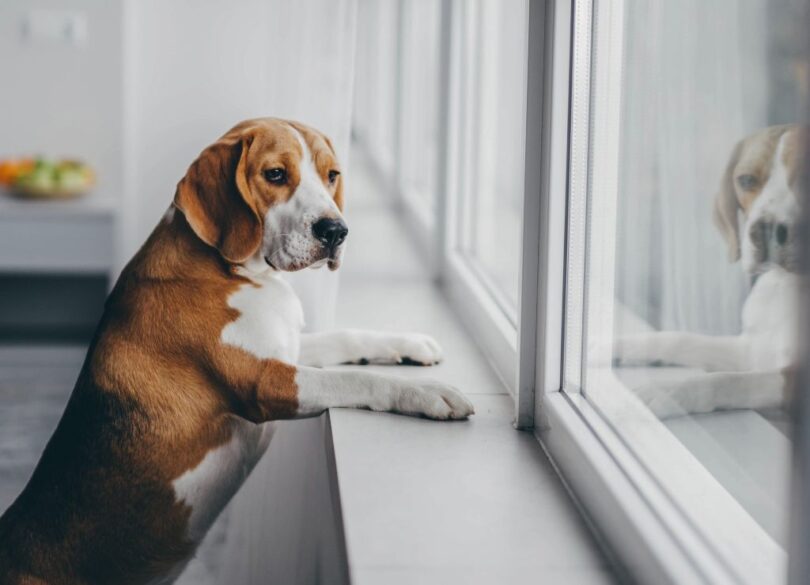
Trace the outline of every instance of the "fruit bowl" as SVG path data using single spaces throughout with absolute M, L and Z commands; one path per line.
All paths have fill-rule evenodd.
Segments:
M 78 197 L 87 193 L 95 185 L 95 175 L 91 168 L 82 162 L 73 160 L 62 160 L 54 161 L 41 158 L 37 159 L 24 159 L 0 161 L 0 184 L 5 185 L 11 194 L 20 198 L 33 199 L 69 199 Z

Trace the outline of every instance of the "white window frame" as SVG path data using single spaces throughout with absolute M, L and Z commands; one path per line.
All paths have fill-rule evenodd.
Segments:
M 679 442 L 669 435 L 616 379 L 600 375 L 593 383 L 608 384 L 620 407 L 634 412 L 629 421 L 623 420 L 622 437 L 578 390 L 583 386 L 582 335 L 585 319 L 606 323 L 604 315 L 584 305 L 584 286 L 612 289 L 612 262 L 605 255 L 588 257 L 585 234 L 590 173 L 599 176 L 601 214 L 615 214 L 615 179 L 621 82 L 622 0 L 552 0 L 531 3 L 530 26 L 526 184 L 521 292 L 520 366 L 518 373 L 517 421 L 520 427 L 533 428 L 620 565 L 638 582 L 673 583 L 766 583 L 785 579 L 786 554 Z M 664 463 L 652 474 L 625 442 L 628 435 L 659 448 Z M 594 5 L 599 11 L 599 34 L 594 35 Z M 669 495 L 673 487 L 678 492 L 679 504 Z M 600 58 L 599 68 L 592 69 L 594 54 Z M 616 227 L 606 220 L 600 229 Z M 610 239 L 610 233 L 600 233 L 597 237 Z

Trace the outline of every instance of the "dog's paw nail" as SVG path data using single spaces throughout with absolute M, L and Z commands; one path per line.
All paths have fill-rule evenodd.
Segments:
M 391 340 L 391 347 L 395 355 L 404 356 L 398 363 L 410 365 L 427 366 L 440 362 L 442 358 L 442 350 L 438 343 L 431 337 L 427 335 L 417 333 L 399 334 Z

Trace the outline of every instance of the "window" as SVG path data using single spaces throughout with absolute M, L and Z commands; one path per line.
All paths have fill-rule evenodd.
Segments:
M 535 431 L 606 539 L 639 582 L 782 582 L 786 570 L 789 464 L 792 450 L 790 415 L 786 411 L 784 370 L 798 344 L 786 328 L 780 352 L 739 349 L 744 305 L 771 270 L 794 271 L 797 207 L 788 206 L 753 224 L 751 203 L 770 175 L 757 166 L 765 159 L 795 166 L 798 113 L 808 102 L 807 3 L 788 0 L 649 2 L 645 0 L 584 0 L 533 2 L 522 0 L 403 0 L 391 3 L 360 0 L 360 43 L 372 59 L 358 70 L 355 128 L 369 154 L 392 182 L 402 214 L 430 258 L 434 276 L 516 398 L 517 426 Z M 795 181 L 796 169 L 784 171 L 785 183 Z M 785 313 L 773 319 L 792 322 L 796 315 Z
M 527 18 L 527 0 L 402 1 L 385 3 L 366 0 L 359 3 L 358 65 L 354 127 L 365 155 L 370 157 L 390 185 L 402 218 L 421 247 L 437 281 L 445 287 L 510 389 L 514 387 L 523 189 Z
M 495 368 L 511 391 L 515 388 L 518 298 L 523 187 L 527 39 L 526 18 L 528 7 L 526 0 L 453 2 L 450 71 L 446 224 L 443 278 L 448 291 Z
M 565 198 L 566 239 L 558 241 L 556 258 L 566 282 L 557 306 L 547 303 L 541 327 L 549 325 L 550 312 L 564 308 L 563 338 L 558 355 L 545 349 L 547 359 L 562 364 L 555 389 L 539 378 L 538 386 L 563 392 L 543 397 L 536 412 L 572 429 L 579 447 L 564 446 L 553 430 L 544 432 L 552 454 L 565 461 L 578 448 L 576 465 L 569 460 L 567 473 L 601 477 L 629 519 L 627 534 L 617 536 L 619 550 L 635 537 L 644 549 L 659 548 L 655 562 L 624 550 L 631 563 L 658 565 L 632 568 L 650 578 L 663 572 L 684 581 L 773 583 L 785 581 L 791 436 L 782 370 L 790 359 L 755 347 L 741 337 L 743 308 L 757 288 L 777 273 L 789 283 L 795 278 L 795 231 L 799 208 L 760 213 L 752 202 L 767 181 L 771 160 L 797 166 L 786 153 L 798 140 L 799 105 L 807 99 L 802 34 L 796 24 L 803 6 L 783 0 L 652 3 L 639 0 L 575 2 L 573 16 L 553 26 L 555 37 L 570 38 L 571 92 L 561 98 L 569 104 L 568 163 L 551 172 L 567 176 L 567 189 L 548 192 L 550 198 Z M 616 533 L 616 512 L 604 510 L 604 490 L 599 504 L 594 493 L 586 497 L 603 529 Z M 757 311 L 772 311 L 758 327 L 792 319 L 765 300 Z M 601 451 L 624 479 L 616 478 L 586 459 Z M 798 347 L 789 327 L 780 330 L 785 355 Z M 551 67 L 564 67 L 557 52 Z M 588 448 L 586 434 L 598 441 Z
M 525 0 L 477 0 L 459 4 L 460 36 L 460 93 L 458 97 L 459 123 L 457 127 L 459 148 L 456 180 L 458 199 L 453 215 L 458 223 L 454 248 L 489 288 L 511 323 L 516 323 L 520 253 L 520 235 L 523 200 L 523 146 L 525 99 L 526 24 L 527 6 Z

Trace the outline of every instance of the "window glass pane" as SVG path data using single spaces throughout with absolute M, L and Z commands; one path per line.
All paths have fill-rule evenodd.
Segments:
M 604 0 L 596 3 L 590 77 L 589 152 L 584 306 L 568 309 L 581 311 L 586 359 L 572 391 L 581 390 L 698 526 L 735 516 L 723 541 L 711 542 L 724 554 L 761 554 L 766 577 L 778 576 L 787 535 L 790 426 L 785 397 L 796 348 L 797 244 L 799 139 L 799 107 L 808 98 L 803 21 L 806 5 L 788 0 L 726 0 L 666 2 Z
M 416 2 L 406 2 L 402 4 L 402 47 L 401 58 L 402 76 L 400 94 L 400 188 L 403 192 L 404 200 L 420 212 L 421 218 L 430 223 L 434 214 L 437 184 L 438 140 L 439 77 L 440 55 L 439 35 L 441 20 L 441 2 L 437 0 L 423 0 Z
M 463 21 L 463 78 L 460 99 L 463 113 L 460 144 L 463 150 L 459 181 L 461 196 L 457 245 L 472 266 L 490 286 L 508 314 L 514 319 L 517 297 L 520 257 L 520 233 L 522 217 L 524 166 L 526 28 L 527 8 L 525 0 L 477 0 L 459 4 Z

